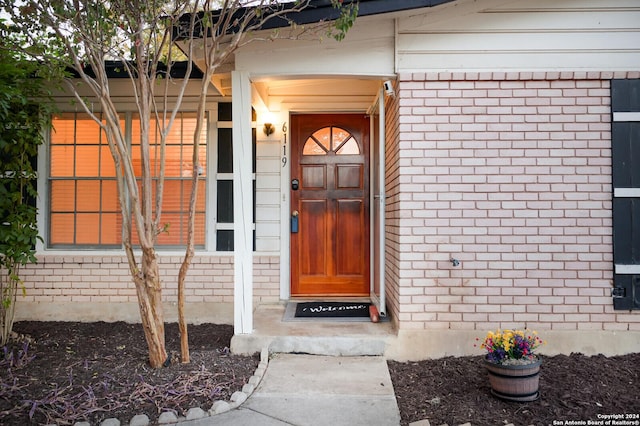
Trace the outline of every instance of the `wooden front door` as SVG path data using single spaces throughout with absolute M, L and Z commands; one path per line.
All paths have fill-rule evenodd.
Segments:
M 369 119 L 363 114 L 313 114 L 309 115 L 292 115 L 291 120 L 291 161 L 291 296 L 369 296 Z

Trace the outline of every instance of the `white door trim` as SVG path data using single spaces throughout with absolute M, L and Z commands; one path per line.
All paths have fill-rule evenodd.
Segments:
M 281 210 L 280 253 L 280 300 L 288 300 L 291 296 L 291 281 L 290 270 L 291 254 L 290 217 L 291 206 L 290 205 L 290 174 L 291 166 L 290 162 L 291 154 L 290 147 L 291 143 L 290 126 L 290 112 L 286 111 L 287 120 L 282 127 L 282 136 L 281 161 L 282 165 L 280 179 L 281 194 L 280 203 Z
M 386 204 L 385 181 L 385 125 L 384 92 L 381 87 L 375 102 L 369 110 L 370 118 L 370 145 L 370 207 L 370 263 L 371 267 L 370 274 L 370 289 L 371 299 L 377 307 L 381 316 L 386 316 L 385 265 L 385 208 Z M 376 130 L 373 115 L 379 114 L 378 127 Z M 379 295 L 375 290 L 376 280 L 379 284 Z M 379 214 L 376 228 L 375 213 Z M 377 168 L 379 175 L 374 174 Z M 376 246 L 376 239 L 379 244 Z

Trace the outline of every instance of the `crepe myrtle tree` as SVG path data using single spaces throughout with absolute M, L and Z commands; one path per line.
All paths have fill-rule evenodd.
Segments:
M 186 250 L 178 276 L 178 306 L 182 362 L 189 362 L 188 335 L 184 312 L 184 284 L 194 251 L 195 208 L 198 188 L 199 138 L 204 125 L 206 99 L 212 75 L 240 47 L 257 40 L 305 37 L 321 38 L 328 36 L 341 40 L 357 17 L 358 1 L 328 0 L 337 13 L 335 19 L 299 27 L 292 20 L 296 13 L 310 6 L 311 0 L 284 2 L 273 0 L 57 0 L 0 0 L 1 8 L 12 24 L 11 29 L 28 39 L 15 47 L 62 73 L 72 71 L 73 75 L 63 75 L 66 86 L 86 112 L 100 127 L 106 136 L 114 162 L 123 230 L 123 245 L 137 296 L 151 366 L 155 368 L 169 363 L 165 342 L 161 281 L 156 247 L 157 237 L 167 227 L 162 221 L 165 141 L 179 111 L 194 63 L 195 38 L 201 39 L 199 46 L 204 46 L 198 65 L 201 75 L 193 152 Z M 141 172 L 136 175 L 124 132 L 120 125 L 120 112 L 112 96 L 105 61 L 118 61 L 130 82 L 140 120 L 140 148 Z M 187 60 L 186 79 L 170 82 L 171 68 L 178 57 Z M 258 31 L 271 19 L 280 19 L 290 24 L 290 31 Z M 160 152 L 150 149 L 150 137 L 159 134 Z M 78 77 L 91 94 L 87 99 L 79 92 Z M 93 112 L 92 101 L 100 106 L 101 117 Z M 169 85 L 178 87 L 177 95 L 169 96 Z M 180 30 L 180 37 L 174 37 L 173 30 Z M 178 54 L 178 39 L 183 53 Z

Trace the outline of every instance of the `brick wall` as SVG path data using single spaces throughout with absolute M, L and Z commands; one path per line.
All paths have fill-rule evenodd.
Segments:
M 38 258 L 38 263 L 24 268 L 21 274 L 24 278 L 26 294 L 20 301 L 48 303 L 65 302 L 93 302 L 100 303 L 137 302 L 136 291 L 131 279 L 125 257 L 114 255 L 58 255 L 40 254 Z M 189 270 L 186 286 L 186 303 L 211 302 L 233 302 L 233 291 L 234 269 L 232 256 L 220 256 L 196 255 Z M 279 256 L 254 256 L 254 297 L 256 302 L 277 302 L 279 298 Z M 169 302 L 177 302 L 177 277 L 182 256 L 169 256 L 160 254 L 160 266 L 163 285 L 163 300 Z
M 537 73 L 401 74 L 397 88 L 400 116 L 395 158 L 391 155 L 388 193 L 394 194 L 387 208 L 390 219 L 388 241 L 390 268 L 397 287 L 398 320 L 402 329 L 484 329 L 519 327 L 553 330 L 640 330 L 640 313 L 617 312 L 612 309 L 612 255 L 610 93 L 610 78 L 640 78 L 640 73 L 584 73 Z M 460 259 L 461 265 L 454 268 L 449 258 Z

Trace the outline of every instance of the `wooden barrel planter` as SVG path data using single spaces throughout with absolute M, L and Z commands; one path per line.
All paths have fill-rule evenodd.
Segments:
M 493 363 L 486 360 L 484 362 L 488 372 L 492 395 L 504 400 L 519 402 L 527 402 L 536 400 L 539 396 L 539 376 L 541 361 L 537 359 L 531 363 L 519 365 L 505 365 Z

